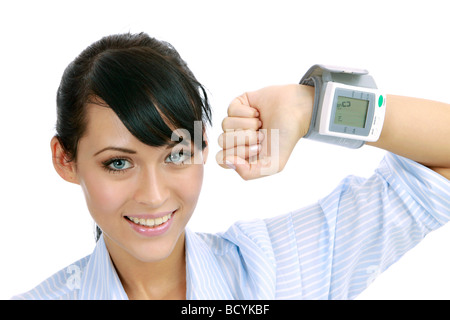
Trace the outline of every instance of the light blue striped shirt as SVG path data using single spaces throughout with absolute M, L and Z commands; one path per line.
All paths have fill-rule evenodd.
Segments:
M 363 291 L 376 277 L 421 240 L 429 232 L 438 228 L 450 219 L 450 182 L 433 171 L 410 160 L 388 153 L 372 177 L 365 179 L 349 176 L 329 195 L 311 206 L 269 219 L 235 223 L 226 232 L 218 234 L 196 233 L 186 229 L 187 299 L 352 299 Z M 32 290 L 13 298 L 20 299 L 128 299 L 108 254 L 103 238 L 100 238 L 93 253 L 53 275 Z

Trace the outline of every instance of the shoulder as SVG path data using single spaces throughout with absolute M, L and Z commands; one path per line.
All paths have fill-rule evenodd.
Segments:
M 91 255 L 89 255 L 60 270 L 29 291 L 12 297 L 13 300 L 61 300 L 76 299 L 81 285 L 81 277 Z
M 197 251 L 201 250 L 206 250 L 218 257 L 238 254 L 241 258 L 245 258 L 246 254 L 252 253 L 253 254 L 257 253 L 268 256 L 272 256 L 272 247 L 269 227 L 265 221 L 261 219 L 256 219 L 248 221 L 238 221 L 233 224 L 224 232 L 220 232 L 215 234 L 209 233 L 205 233 L 191 232 L 188 234 L 189 242 Z

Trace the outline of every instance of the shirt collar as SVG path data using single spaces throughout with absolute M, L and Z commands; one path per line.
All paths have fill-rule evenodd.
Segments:
M 87 300 L 91 300 L 95 299 L 100 300 L 127 300 L 128 298 L 123 288 L 123 287 L 111 260 L 102 235 L 97 242 L 96 247 L 89 260 L 81 279 L 80 299 Z
M 221 268 L 216 259 L 211 249 L 198 234 L 195 233 L 186 228 L 186 239 L 185 244 L 186 250 L 186 283 L 187 289 L 186 296 L 187 300 L 202 299 L 221 299 L 225 300 L 234 298 L 231 291 L 221 272 Z
M 188 300 L 201 299 L 232 299 L 233 297 L 229 287 L 221 276 L 219 267 L 211 250 L 203 240 L 196 234 L 190 230 L 186 229 L 185 235 L 186 239 L 185 243 L 186 249 L 186 297 Z M 95 248 L 83 273 L 81 278 L 80 299 L 85 300 L 127 300 L 128 298 L 111 260 L 102 235 L 99 239 Z
M 201 299 L 216 299 L 229 300 L 235 298 L 229 286 L 222 275 L 221 268 L 210 246 L 197 234 L 186 228 L 185 234 L 186 258 L 186 297 L 188 300 Z M 87 300 L 127 300 L 128 298 L 111 260 L 102 235 L 97 242 L 95 249 L 90 258 L 83 273 L 81 278 L 80 299 Z

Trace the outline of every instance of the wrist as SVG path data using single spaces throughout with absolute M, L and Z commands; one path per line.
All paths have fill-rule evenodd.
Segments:
M 298 140 L 306 135 L 309 130 L 310 125 L 313 111 L 315 90 L 314 87 L 306 85 L 298 84 L 297 87 L 297 95 L 298 107 L 297 122 L 299 126 L 298 135 Z

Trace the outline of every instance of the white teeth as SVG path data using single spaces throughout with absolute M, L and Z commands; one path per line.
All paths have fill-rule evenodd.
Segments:
M 172 217 L 173 213 L 173 212 L 165 216 L 154 219 L 147 219 L 131 217 L 129 217 L 127 218 L 137 224 L 150 227 L 158 226 L 167 221 Z

